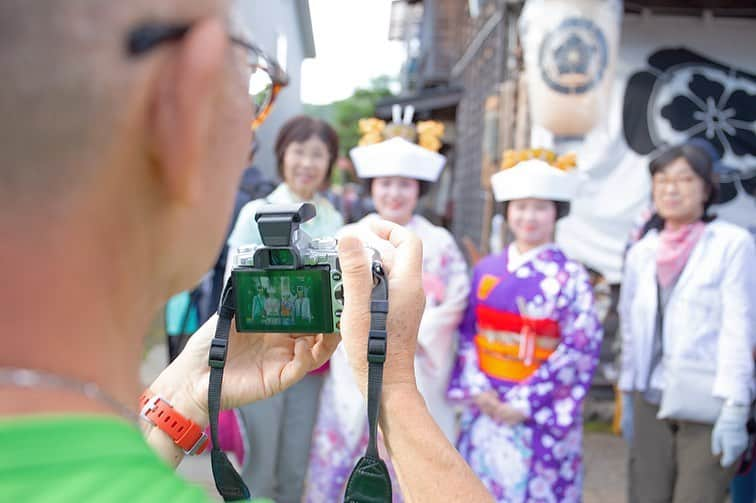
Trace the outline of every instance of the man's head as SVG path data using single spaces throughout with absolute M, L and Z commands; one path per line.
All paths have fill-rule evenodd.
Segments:
M 73 0 L 52 3 L 9 0 L 0 3 L 0 59 L 5 79 L 0 91 L 0 134 L 4 139 L 0 160 L 0 229 L 17 234 L 47 232 L 52 227 L 63 228 L 84 247 L 96 242 L 118 254 L 116 262 L 150 276 L 161 296 L 190 286 L 206 270 L 220 244 L 233 203 L 235 187 L 247 157 L 252 109 L 238 51 L 228 41 L 226 2 L 218 0 L 129 1 Z M 125 49 L 129 33 L 144 22 L 185 23 L 191 27 L 185 35 L 134 57 Z M 75 242 L 60 244 L 76 255 Z

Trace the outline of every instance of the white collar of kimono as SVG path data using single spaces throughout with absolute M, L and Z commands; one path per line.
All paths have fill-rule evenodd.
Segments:
M 511 243 L 508 248 L 507 263 L 507 268 L 509 272 L 513 272 L 524 264 L 530 261 L 538 255 L 543 250 L 553 247 L 554 243 L 547 243 L 527 251 L 523 253 L 519 251 L 515 243 Z
M 269 202 L 276 204 L 284 204 L 304 202 L 311 202 L 317 205 L 323 200 L 322 196 L 316 192 L 311 200 L 305 200 L 296 195 L 285 182 L 281 182 L 272 193 L 271 192 L 267 198 Z

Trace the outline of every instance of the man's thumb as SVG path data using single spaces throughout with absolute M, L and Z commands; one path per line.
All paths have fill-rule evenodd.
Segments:
M 366 307 L 370 297 L 373 285 L 372 281 L 371 266 L 366 250 L 362 243 L 357 237 L 351 236 L 344 236 L 339 240 L 338 249 L 339 260 L 342 273 L 344 289 L 344 296 L 345 302 L 353 303 L 357 306 L 365 305 Z

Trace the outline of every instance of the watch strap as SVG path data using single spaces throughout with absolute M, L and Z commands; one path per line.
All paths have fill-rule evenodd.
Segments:
M 199 455 L 208 447 L 208 437 L 200 426 L 180 413 L 166 400 L 160 396 L 153 393 L 148 388 L 139 398 L 140 417 L 162 431 L 170 437 L 176 445 L 182 448 L 187 455 Z

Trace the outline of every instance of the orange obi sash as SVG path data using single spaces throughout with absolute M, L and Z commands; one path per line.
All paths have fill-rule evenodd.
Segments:
M 559 327 L 556 321 L 546 318 L 537 319 L 524 317 L 518 314 L 497 310 L 487 306 L 480 305 L 476 308 L 478 331 L 474 339 L 480 368 L 488 376 L 503 380 L 518 382 L 525 380 L 552 354 L 560 342 Z

